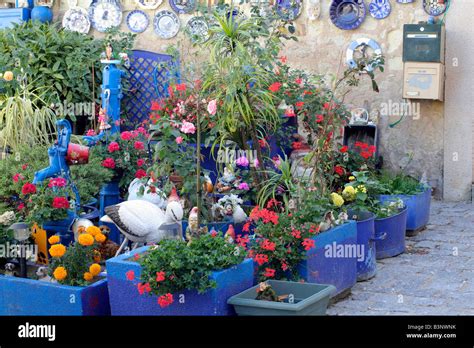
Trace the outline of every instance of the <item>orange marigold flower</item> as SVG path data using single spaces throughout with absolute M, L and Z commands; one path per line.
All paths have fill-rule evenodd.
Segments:
M 59 281 L 64 280 L 67 276 L 67 272 L 65 268 L 61 266 L 60 266 L 56 268 L 53 273 L 54 278 Z
M 101 271 L 101 266 L 99 264 L 95 263 L 94 263 L 89 267 L 89 271 L 93 276 L 97 276 Z
M 66 248 L 64 245 L 60 244 L 53 244 L 49 250 L 50 255 L 53 257 L 61 257 L 65 254 L 66 250 Z
M 89 272 L 85 272 L 83 276 L 84 280 L 89 281 L 91 281 L 93 278 L 93 274 Z
M 88 226 L 86 229 L 86 233 L 91 234 L 89 235 L 95 236 L 99 233 L 101 233 L 101 231 L 98 227 L 94 226 Z
M 78 240 L 79 244 L 83 245 L 84 246 L 89 246 L 93 244 L 94 242 L 94 237 L 91 235 L 87 233 L 85 233 L 78 236 Z
M 60 237 L 56 235 L 51 236 L 48 240 L 48 241 L 51 245 L 56 244 L 60 242 Z
M 95 240 L 100 243 L 104 243 L 106 240 L 106 236 L 104 234 L 100 233 L 99 232 L 96 236 L 95 234 Z

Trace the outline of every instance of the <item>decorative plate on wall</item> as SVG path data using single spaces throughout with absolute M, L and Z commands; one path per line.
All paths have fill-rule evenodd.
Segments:
M 160 38 L 165 39 L 169 39 L 176 36 L 180 28 L 180 21 L 178 17 L 174 12 L 167 10 L 163 10 L 158 12 L 154 18 L 154 31 Z
M 157 8 L 162 4 L 162 0 L 135 0 L 135 1 L 140 8 L 146 10 L 152 10 Z
M 98 0 L 93 2 L 89 8 L 89 18 L 93 27 L 100 32 L 105 32 L 107 29 L 119 26 L 122 20 L 122 10 L 120 5 L 118 1 L 112 0 Z
M 144 32 L 147 28 L 149 24 L 149 19 L 148 15 L 144 12 L 140 10 L 135 10 L 130 12 L 127 16 L 126 21 L 128 27 L 132 32 L 136 33 L 140 33 Z
M 377 19 L 382 19 L 388 17 L 391 11 L 391 5 L 389 0 L 372 0 L 370 4 L 369 5 L 369 11 L 372 17 L 376 18 Z
M 363 50 L 363 55 L 365 52 L 365 48 L 368 47 L 372 50 L 374 55 L 381 55 L 382 53 L 381 48 L 377 42 L 369 38 L 360 38 L 350 43 L 346 51 L 346 64 L 351 68 L 356 68 L 357 64 L 354 58 L 355 51 L 360 48 L 364 49 Z M 366 66 L 365 69 L 367 72 L 373 70 L 373 66 Z
M 426 13 L 432 16 L 439 16 L 443 14 L 446 10 L 449 0 L 444 0 L 443 3 L 440 3 L 439 0 L 423 0 L 423 7 Z
M 281 18 L 286 21 L 291 21 L 297 18 L 301 13 L 303 5 L 301 0 L 277 0 L 276 3 L 276 11 L 277 13 L 280 17 Z
M 70 31 L 80 32 L 78 33 L 86 34 L 89 32 L 91 24 L 89 18 L 87 11 L 85 9 L 78 7 L 74 7 L 67 10 L 63 17 L 62 22 L 62 27 Z
M 200 16 L 196 16 L 191 18 L 187 23 L 186 28 L 186 32 L 190 35 L 191 39 L 194 43 L 203 43 L 207 41 L 210 37 L 209 30 L 209 26 L 205 18 Z
M 180 14 L 189 13 L 195 10 L 196 2 L 195 0 L 169 0 L 169 3 L 171 7 L 176 13 Z
M 365 18 L 366 14 L 366 9 L 365 4 L 363 0 L 333 0 L 330 6 L 330 17 L 332 22 L 339 28 L 345 30 L 352 30 L 357 28 L 361 25 Z

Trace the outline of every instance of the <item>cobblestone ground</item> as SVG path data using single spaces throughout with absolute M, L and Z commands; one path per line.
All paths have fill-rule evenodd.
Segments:
M 377 261 L 377 276 L 367 281 L 357 283 L 352 289 L 351 295 L 329 307 L 328 315 L 474 315 L 474 206 L 470 203 L 449 203 L 432 201 L 430 221 L 426 229 L 414 237 L 407 237 L 407 251 L 402 255 Z

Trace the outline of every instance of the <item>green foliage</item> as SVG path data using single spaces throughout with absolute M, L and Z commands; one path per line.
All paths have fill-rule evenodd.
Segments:
M 213 236 L 206 234 L 188 244 L 179 240 L 162 240 L 156 248 L 152 248 L 143 256 L 139 260 L 142 267 L 141 278 L 141 283 L 149 283 L 151 288 L 151 294 L 160 296 L 169 293 L 173 294 L 179 291 L 188 290 L 196 290 L 200 293 L 206 292 L 207 290 L 216 286 L 215 282 L 209 278 L 212 272 L 222 270 L 241 263 L 244 259 L 245 255 L 243 248 L 227 242 L 221 236 Z M 159 282 L 156 280 L 157 276 L 157 272 L 164 272 L 165 279 Z
M 262 182 L 262 188 L 258 191 L 257 202 L 258 206 L 265 206 L 268 200 L 272 198 L 274 199 L 278 196 L 283 197 L 283 202 L 287 205 L 290 198 L 296 191 L 296 185 L 291 168 L 291 163 L 285 154 L 285 159 L 280 159 L 280 164 L 276 170 L 266 170 L 267 175 L 267 179 Z
M 5 70 L 12 70 L 15 76 L 23 76 L 37 88 L 50 88 L 47 95 L 44 99 L 44 106 L 52 103 L 73 102 L 81 102 L 94 101 L 100 93 L 99 88 L 95 87 L 96 96 L 93 95 L 93 79 L 97 85 L 101 80 L 101 73 L 100 54 L 104 50 L 106 42 L 110 42 L 116 52 L 131 50 L 133 43 L 134 35 L 116 32 L 112 32 L 104 39 L 96 39 L 92 37 L 60 28 L 58 24 L 43 24 L 37 21 L 28 21 L 10 28 L 0 31 L 0 65 Z M 10 96 L 15 95 L 20 81 L 14 81 L 13 83 L 3 86 L 6 94 Z
M 378 188 L 377 193 L 382 194 L 402 194 L 411 195 L 419 193 L 424 191 L 429 186 L 419 183 L 421 182 L 412 177 L 402 173 L 392 174 L 385 172 L 377 176 L 380 183 L 380 187 Z

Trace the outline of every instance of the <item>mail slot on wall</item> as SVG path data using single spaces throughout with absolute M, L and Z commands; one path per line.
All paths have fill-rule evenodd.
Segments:
M 403 49 L 403 61 L 424 62 L 437 62 L 444 63 L 445 37 L 445 29 L 444 25 L 438 24 L 432 24 L 423 23 L 419 24 L 404 24 Z
M 441 63 L 431 63 L 409 62 L 404 62 L 404 73 L 403 96 L 404 98 L 413 99 L 422 99 L 443 100 L 444 88 L 444 65 Z

